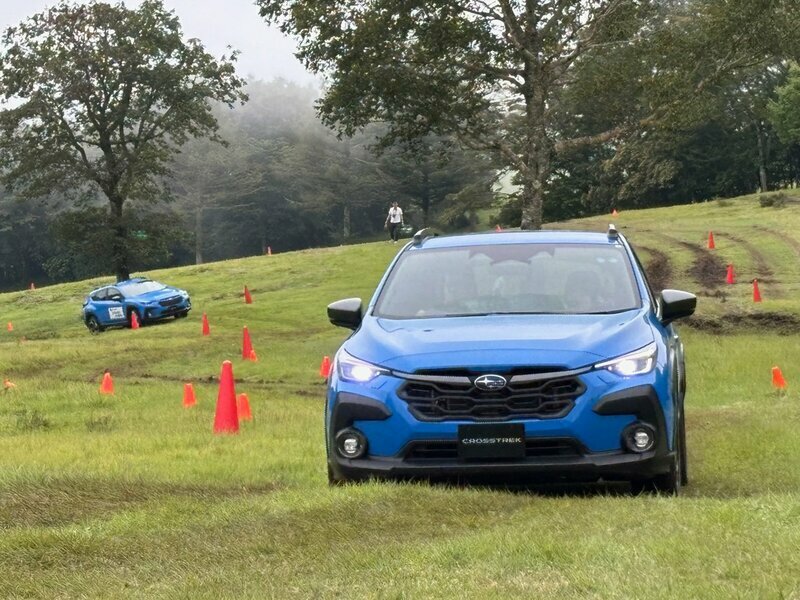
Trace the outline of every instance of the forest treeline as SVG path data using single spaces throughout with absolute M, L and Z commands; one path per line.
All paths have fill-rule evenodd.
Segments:
M 196 121 L 219 124 L 214 136 L 193 136 L 191 127 L 174 136 L 187 139 L 176 154 L 163 153 L 147 177 L 161 173 L 158 185 L 140 189 L 131 183 L 110 228 L 109 203 L 114 207 L 116 191 L 101 193 L 102 184 L 71 189 L 67 180 L 60 190 L 53 180 L 66 172 L 53 170 L 44 193 L 37 196 L 36 163 L 46 151 L 23 139 L 7 168 L 30 162 L 23 195 L 11 186 L 0 192 L 0 289 L 10 289 L 111 273 L 120 238 L 125 241 L 125 268 L 132 272 L 246 256 L 381 238 L 386 211 L 393 200 L 400 202 L 412 227 L 435 225 L 450 231 L 524 224 L 521 177 L 498 154 L 444 130 L 408 138 L 394 135 L 389 123 L 373 123 L 344 136 L 324 125 L 317 113 L 325 90 L 278 80 L 269 82 L 250 80 L 242 89 L 247 101 L 238 102 L 238 94 L 214 101 L 207 122 L 202 107 L 211 94 L 198 98 Z M 740 66 L 710 80 L 677 109 L 631 134 L 610 136 L 599 143 L 567 145 L 553 153 L 543 193 L 544 222 L 634 208 L 687 203 L 796 186 L 800 180 L 800 70 L 789 54 Z M 617 131 L 621 109 L 653 103 L 653 89 L 630 84 L 627 70 L 619 69 L 619 81 L 609 77 L 614 68 L 593 74 L 587 63 L 579 81 L 560 94 L 551 136 L 581 140 L 602 131 Z M 21 137 L 20 115 L 7 110 L 16 120 L 6 131 L 11 144 Z M 102 138 L 93 157 L 102 159 Z M 156 0 L 144 4 L 161 11 Z

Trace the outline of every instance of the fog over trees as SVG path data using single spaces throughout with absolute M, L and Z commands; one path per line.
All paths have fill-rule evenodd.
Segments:
M 476 36 L 500 53 L 504 42 L 458 17 L 471 3 L 427 3 L 427 25 L 445 28 L 437 33 L 425 30 L 429 44 L 414 62 L 398 36 L 426 23 L 398 21 L 384 40 L 362 38 L 354 26 L 346 43 L 307 37 L 300 47 L 307 64 L 327 77 L 322 90 L 281 80 L 245 82 L 243 105 L 233 79 L 223 97 L 207 94 L 175 104 L 206 124 L 167 139 L 146 179 L 129 179 L 130 195 L 115 205 L 101 185 L 83 185 L 87 163 L 63 160 L 45 177 L 35 169 L 39 155 L 67 157 L 76 140 L 45 137 L 19 125 L 19 94 L 9 78 L 19 46 L 7 35 L 0 51 L 0 72 L 4 73 L 0 167 L 7 187 L 0 192 L 0 287 L 6 289 L 118 272 L 122 249 L 127 270 L 140 273 L 149 269 L 318 246 L 382 239 L 386 209 L 396 199 L 413 227 L 432 225 L 451 230 L 527 225 L 630 208 L 685 203 L 796 186 L 800 180 L 800 52 L 789 0 L 776 2 L 753 14 L 753 3 L 729 2 L 724 6 L 712 0 L 687 0 L 679 2 L 593 2 L 596 12 L 596 35 L 580 25 L 589 13 L 569 12 L 582 2 L 556 2 L 563 10 L 558 22 L 571 19 L 576 41 L 552 38 L 562 54 L 572 43 L 584 44 L 549 86 L 534 138 L 526 135 L 525 103 L 508 94 L 454 98 L 472 63 L 476 85 L 496 84 L 496 65 L 474 63 L 472 54 L 453 50 Z M 322 4 L 305 1 L 308 28 L 343 18 L 350 3 L 337 1 L 327 12 L 315 12 Z M 529 18 L 521 3 L 496 3 L 500 10 L 508 4 L 517 22 L 501 12 L 475 16 L 493 22 L 491 33 Z M 98 75 L 90 69 L 83 77 L 70 70 L 72 88 L 94 89 Z M 538 92 L 536 80 L 512 72 L 521 94 Z M 505 48 L 504 68 L 512 69 L 518 52 L 531 58 L 529 50 Z M 289 10 L 283 27 L 303 37 L 297 19 Z M 274 18 L 281 2 L 261 2 L 266 16 Z M 706 20 L 680 20 L 701 7 Z M 28 180 L 19 177 L 19 157 L 28 163 Z M 123 133 L 134 129 L 134 119 L 121 118 Z M 122 141 L 112 136 L 107 141 L 116 149 Z M 386 11 L 400 8 L 387 0 Z M 144 3 L 157 11 L 159 2 Z

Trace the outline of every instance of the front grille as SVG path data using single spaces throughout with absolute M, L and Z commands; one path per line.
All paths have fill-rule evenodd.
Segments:
M 419 441 L 411 442 L 406 448 L 404 455 L 405 459 L 413 462 L 458 460 L 458 441 L 436 440 L 433 441 Z M 525 458 L 548 457 L 560 457 L 565 456 L 576 457 L 582 455 L 582 448 L 576 440 L 565 438 L 526 438 Z
M 163 307 L 167 307 L 177 305 L 181 303 L 183 299 L 182 296 L 174 296 L 161 301 L 158 303 Z
M 553 373 L 553 378 L 535 379 L 531 381 L 515 381 L 509 376 L 510 382 L 505 388 L 495 391 L 485 391 L 473 386 L 474 376 L 460 380 L 448 373 L 441 380 L 433 381 L 408 380 L 397 391 L 399 397 L 408 403 L 410 411 L 418 420 L 426 421 L 465 420 L 484 421 L 533 418 L 538 419 L 548 419 L 564 417 L 573 408 L 574 402 L 587 388 L 576 375 Z M 527 374 L 537 373 L 530 370 Z

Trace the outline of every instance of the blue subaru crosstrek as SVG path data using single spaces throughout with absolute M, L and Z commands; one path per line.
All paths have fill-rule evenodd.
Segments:
M 687 482 L 684 406 L 685 384 L 684 349 L 672 322 L 695 312 L 696 296 L 677 290 L 652 291 L 634 249 L 612 226 L 606 233 L 548 231 L 495 233 L 436 237 L 423 229 L 394 259 L 365 310 L 357 297 L 329 304 L 328 317 L 333 324 L 354 330 L 335 356 L 327 390 L 325 424 L 329 480 L 332 484 L 374 477 L 499 480 L 508 483 L 543 480 L 630 481 L 636 490 L 675 493 Z
M 93 332 L 99 332 L 109 327 L 130 325 L 134 311 L 140 323 L 172 317 L 180 318 L 187 316 L 191 308 L 190 296 L 187 291 L 144 278 L 133 278 L 94 290 L 85 298 L 82 311 L 82 318 L 88 329 Z

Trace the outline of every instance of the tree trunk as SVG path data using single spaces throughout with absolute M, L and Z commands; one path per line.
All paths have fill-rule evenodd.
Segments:
M 199 265 L 203 263 L 203 244 L 204 240 L 203 221 L 204 208 L 202 206 L 198 206 L 195 212 L 195 264 Z
M 114 195 L 110 195 L 109 199 L 111 206 L 111 217 L 113 233 L 112 250 L 112 260 L 117 279 L 119 281 L 130 279 L 129 260 L 129 251 L 127 241 L 127 228 L 124 222 L 123 211 L 123 207 L 124 199 Z
M 530 63 L 526 65 L 527 88 L 525 92 L 526 116 L 526 141 L 523 156 L 526 168 L 520 175 L 523 181 L 521 229 L 541 230 L 543 222 L 543 210 L 544 190 L 550 175 L 552 145 L 548 137 L 545 122 L 546 105 L 543 74 L 536 71 L 540 68 Z
M 422 178 L 421 205 L 423 212 L 423 227 L 427 227 L 429 222 L 429 215 L 431 202 L 430 183 L 430 179 L 429 172 L 426 167 L 423 167 Z
M 767 192 L 768 190 L 767 165 L 769 158 L 769 146 L 764 130 L 760 123 L 756 124 L 759 161 L 759 183 L 762 193 Z
M 351 211 L 350 206 L 347 202 L 343 208 L 343 238 L 346 240 L 350 238 L 351 232 Z

